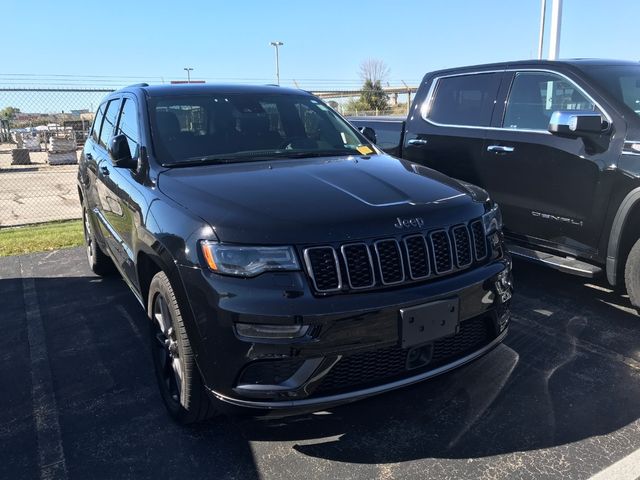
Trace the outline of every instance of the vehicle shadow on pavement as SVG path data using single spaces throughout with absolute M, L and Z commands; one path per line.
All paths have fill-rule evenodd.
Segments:
M 146 316 L 120 278 L 101 279 L 87 274 L 74 252 L 65 257 L 55 257 L 56 266 L 48 276 L 35 267 L 33 278 L 48 356 L 60 428 L 60 440 L 70 478 L 261 478 L 264 465 L 274 465 L 293 453 L 293 467 L 304 457 L 364 464 L 383 464 L 430 458 L 476 458 L 539 449 L 584 441 L 597 441 L 597 436 L 614 433 L 640 418 L 640 352 L 640 319 L 628 306 L 628 301 L 602 286 L 540 268 L 517 264 L 512 327 L 505 343 L 483 358 L 463 368 L 424 383 L 325 412 L 278 420 L 265 420 L 221 418 L 196 427 L 182 428 L 167 418 L 155 381 L 146 335 Z M 1 322 L 7 334 L 0 338 L 0 381 L 13 387 L 0 396 L 0 478 L 38 477 L 38 443 L 32 405 L 31 367 L 23 280 L 17 266 L 0 262 Z
M 68 478 L 226 478 L 259 479 L 250 446 L 231 420 L 225 419 L 193 428 L 181 427 L 170 420 L 164 408 L 155 380 L 146 330 L 146 315 L 119 277 L 103 279 L 87 276 L 53 278 L 33 277 L 39 309 L 31 311 L 29 321 L 42 321 L 47 358 L 31 357 L 29 345 L 34 336 L 26 326 L 24 286 L 21 278 L 0 278 L 1 299 L 0 322 L 8 333 L 0 341 L 0 380 L 11 387 L 0 395 L 0 478 L 38 478 L 42 476 L 40 456 L 60 447 Z M 48 362 L 52 381 L 36 383 L 37 396 L 51 388 L 55 402 L 55 411 L 49 413 L 49 419 L 56 419 L 59 426 L 35 421 L 43 414 L 35 411 L 32 393 L 32 369 L 42 367 L 41 362 Z
M 336 409 L 321 415 L 310 415 L 290 420 L 247 423 L 245 436 L 250 440 L 294 442 L 295 451 L 314 457 L 352 463 L 395 463 L 432 457 L 458 459 L 484 457 L 547 448 L 586 440 L 598 442 L 596 437 L 615 432 L 640 418 L 640 379 L 638 375 L 640 368 L 640 319 L 631 309 L 627 299 L 606 289 L 601 282 L 595 289 L 579 279 L 533 266 L 516 264 L 516 295 L 513 301 L 513 322 L 506 342 L 485 357 L 457 371 L 409 388 Z

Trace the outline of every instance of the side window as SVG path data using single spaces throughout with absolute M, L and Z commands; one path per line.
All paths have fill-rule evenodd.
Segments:
M 105 106 L 107 104 L 101 104 L 94 118 L 91 135 L 94 141 L 97 142 L 99 141 L 99 137 L 100 129 L 102 122 L 104 114 Z
M 139 142 L 139 131 L 137 117 L 137 110 L 135 101 L 130 98 L 125 98 L 118 122 L 117 133 L 118 135 L 122 134 L 126 136 L 133 159 L 138 158 L 140 140 Z
M 101 146 L 106 148 L 109 140 L 112 136 L 116 122 L 120 100 L 116 99 L 110 101 L 107 106 L 106 111 L 100 132 L 99 138 L 99 142 Z
M 550 118 L 553 112 L 559 110 L 570 110 L 595 111 L 596 107 L 573 83 L 555 74 L 538 72 L 522 72 L 516 74 L 511 87 L 503 124 L 503 128 L 519 129 L 547 130 Z
M 434 97 L 431 102 L 429 110 L 425 118 L 439 124 L 462 126 L 477 126 L 481 127 L 490 125 L 494 104 L 499 87 L 502 73 L 483 73 L 481 74 L 463 75 L 441 78 L 437 80 Z

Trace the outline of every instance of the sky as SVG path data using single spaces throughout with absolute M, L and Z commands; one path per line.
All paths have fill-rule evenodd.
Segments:
M 148 80 L 153 83 L 187 78 L 183 67 L 193 67 L 192 78 L 205 80 L 273 82 L 275 75 L 274 51 L 269 42 L 276 39 L 285 43 L 279 52 L 282 84 L 291 84 L 295 79 L 301 87 L 317 89 L 358 86 L 358 65 L 366 58 L 382 59 L 390 68 L 390 84 L 417 83 L 427 71 L 447 67 L 507 60 L 534 58 L 537 54 L 540 0 L 481 0 L 311 1 L 187 1 L 113 0 L 109 2 L 66 0 L 2 0 L 0 9 L 4 14 L 0 59 L 0 84 L 28 80 L 18 74 L 46 76 L 46 81 L 71 84 L 79 82 L 122 85 L 128 81 Z M 640 32 L 637 21 L 640 16 L 640 0 L 564 0 L 560 57 L 604 57 L 640 60 Z M 548 20 L 552 0 L 548 0 Z
M 283 41 L 280 51 L 280 84 L 312 90 L 356 90 L 362 83 L 357 73 L 361 62 L 369 58 L 381 60 L 389 67 L 388 86 L 417 85 L 426 72 L 448 67 L 533 58 L 537 56 L 541 0 L 367 0 L 280 1 L 204 0 L 112 0 L 108 2 L 85 0 L 0 0 L 3 33 L 0 51 L 0 107 L 16 106 L 24 112 L 57 112 L 88 108 L 93 111 L 105 93 L 31 93 L 2 92 L 3 87 L 53 88 L 86 87 L 114 89 L 138 82 L 159 83 L 186 79 L 185 67 L 193 67 L 192 78 L 209 82 L 275 83 L 275 56 L 270 41 Z M 640 30 L 636 19 L 640 18 L 640 0 L 563 0 L 560 58 L 591 57 L 640 60 Z M 550 24 L 552 0 L 547 0 L 547 38 Z

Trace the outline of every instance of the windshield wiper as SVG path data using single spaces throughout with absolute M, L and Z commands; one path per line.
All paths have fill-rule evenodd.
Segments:
M 183 167 L 214 164 L 233 163 L 270 160 L 286 158 L 310 158 L 330 156 L 362 155 L 357 150 L 343 149 L 328 149 L 326 150 L 309 150 L 305 151 L 285 150 L 273 150 L 243 151 L 226 154 L 210 155 L 191 157 L 177 161 L 164 163 L 163 166 L 168 167 Z

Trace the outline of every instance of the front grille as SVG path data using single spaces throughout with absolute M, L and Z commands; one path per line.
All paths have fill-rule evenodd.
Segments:
M 305 261 L 316 290 L 328 292 L 337 290 L 341 288 L 341 276 L 337 257 L 335 251 L 332 247 L 316 247 L 305 250 Z
M 399 245 L 395 239 L 383 240 L 375 242 L 375 247 L 382 283 L 388 285 L 399 283 L 404 281 L 404 268 Z
M 403 282 L 424 280 L 467 268 L 487 258 L 488 254 L 487 242 L 481 220 L 475 220 L 468 225 L 460 224 L 447 229 L 440 229 L 424 233 L 410 235 L 403 238 L 384 238 L 368 242 L 350 243 L 339 246 L 322 246 L 306 248 L 303 253 L 308 274 L 316 291 L 323 294 L 342 291 L 370 289 L 402 284 Z
M 470 227 L 472 234 L 474 247 L 474 251 L 476 260 L 480 261 L 486 258 L 488 251 L 487 246 L 487 242 L 482 221 L 481 220 L 477 220 L 471 223 Z
M 452 228 L 452 235 L 455 247 L 456 261 L 458 267 L 463 268 L 471 264 L 473 260 L 472 257 L 470 237 L 467 227 L 463 225 L 459 225 Z
M 372 287 L 375 282 L 373 271 L 373 266 L 369 247 L 364 243 L 342 245 L 341 250 L 345 263 L 350 287 L 354 289 Z
M 429 275 L 430 269 L 429 254 L 424 236 L 420 235 L 415 235 L 404 239 L 405 246 L 407 251 L 409 270 L 411 278 L 415 280 L 425 278 Z
M 452 270 L 453 266 L 451 243 L 446 231 L 444 230 L 441 230 L 430 233 L 430 237 L 431 245 L 433 250 L 435 270 L 439 274 L 448 272 Z
M 476 317 L 460 323 L 460 333 L 433 342 L 432 358 L 428 364 L 417 369 L 407 369 L 407 359 L 410 349 L 403 349 L 397 346 L 354 354 L 342 358 L 329 372 L 314 392 L 314 395 L 321 394 L 336 393 L 342 390 L 354 388 L 361 388 L 395 380 L 429 371 L 452 362 L 469 354 L 490 343 L 494 336 L 490 317 Z

